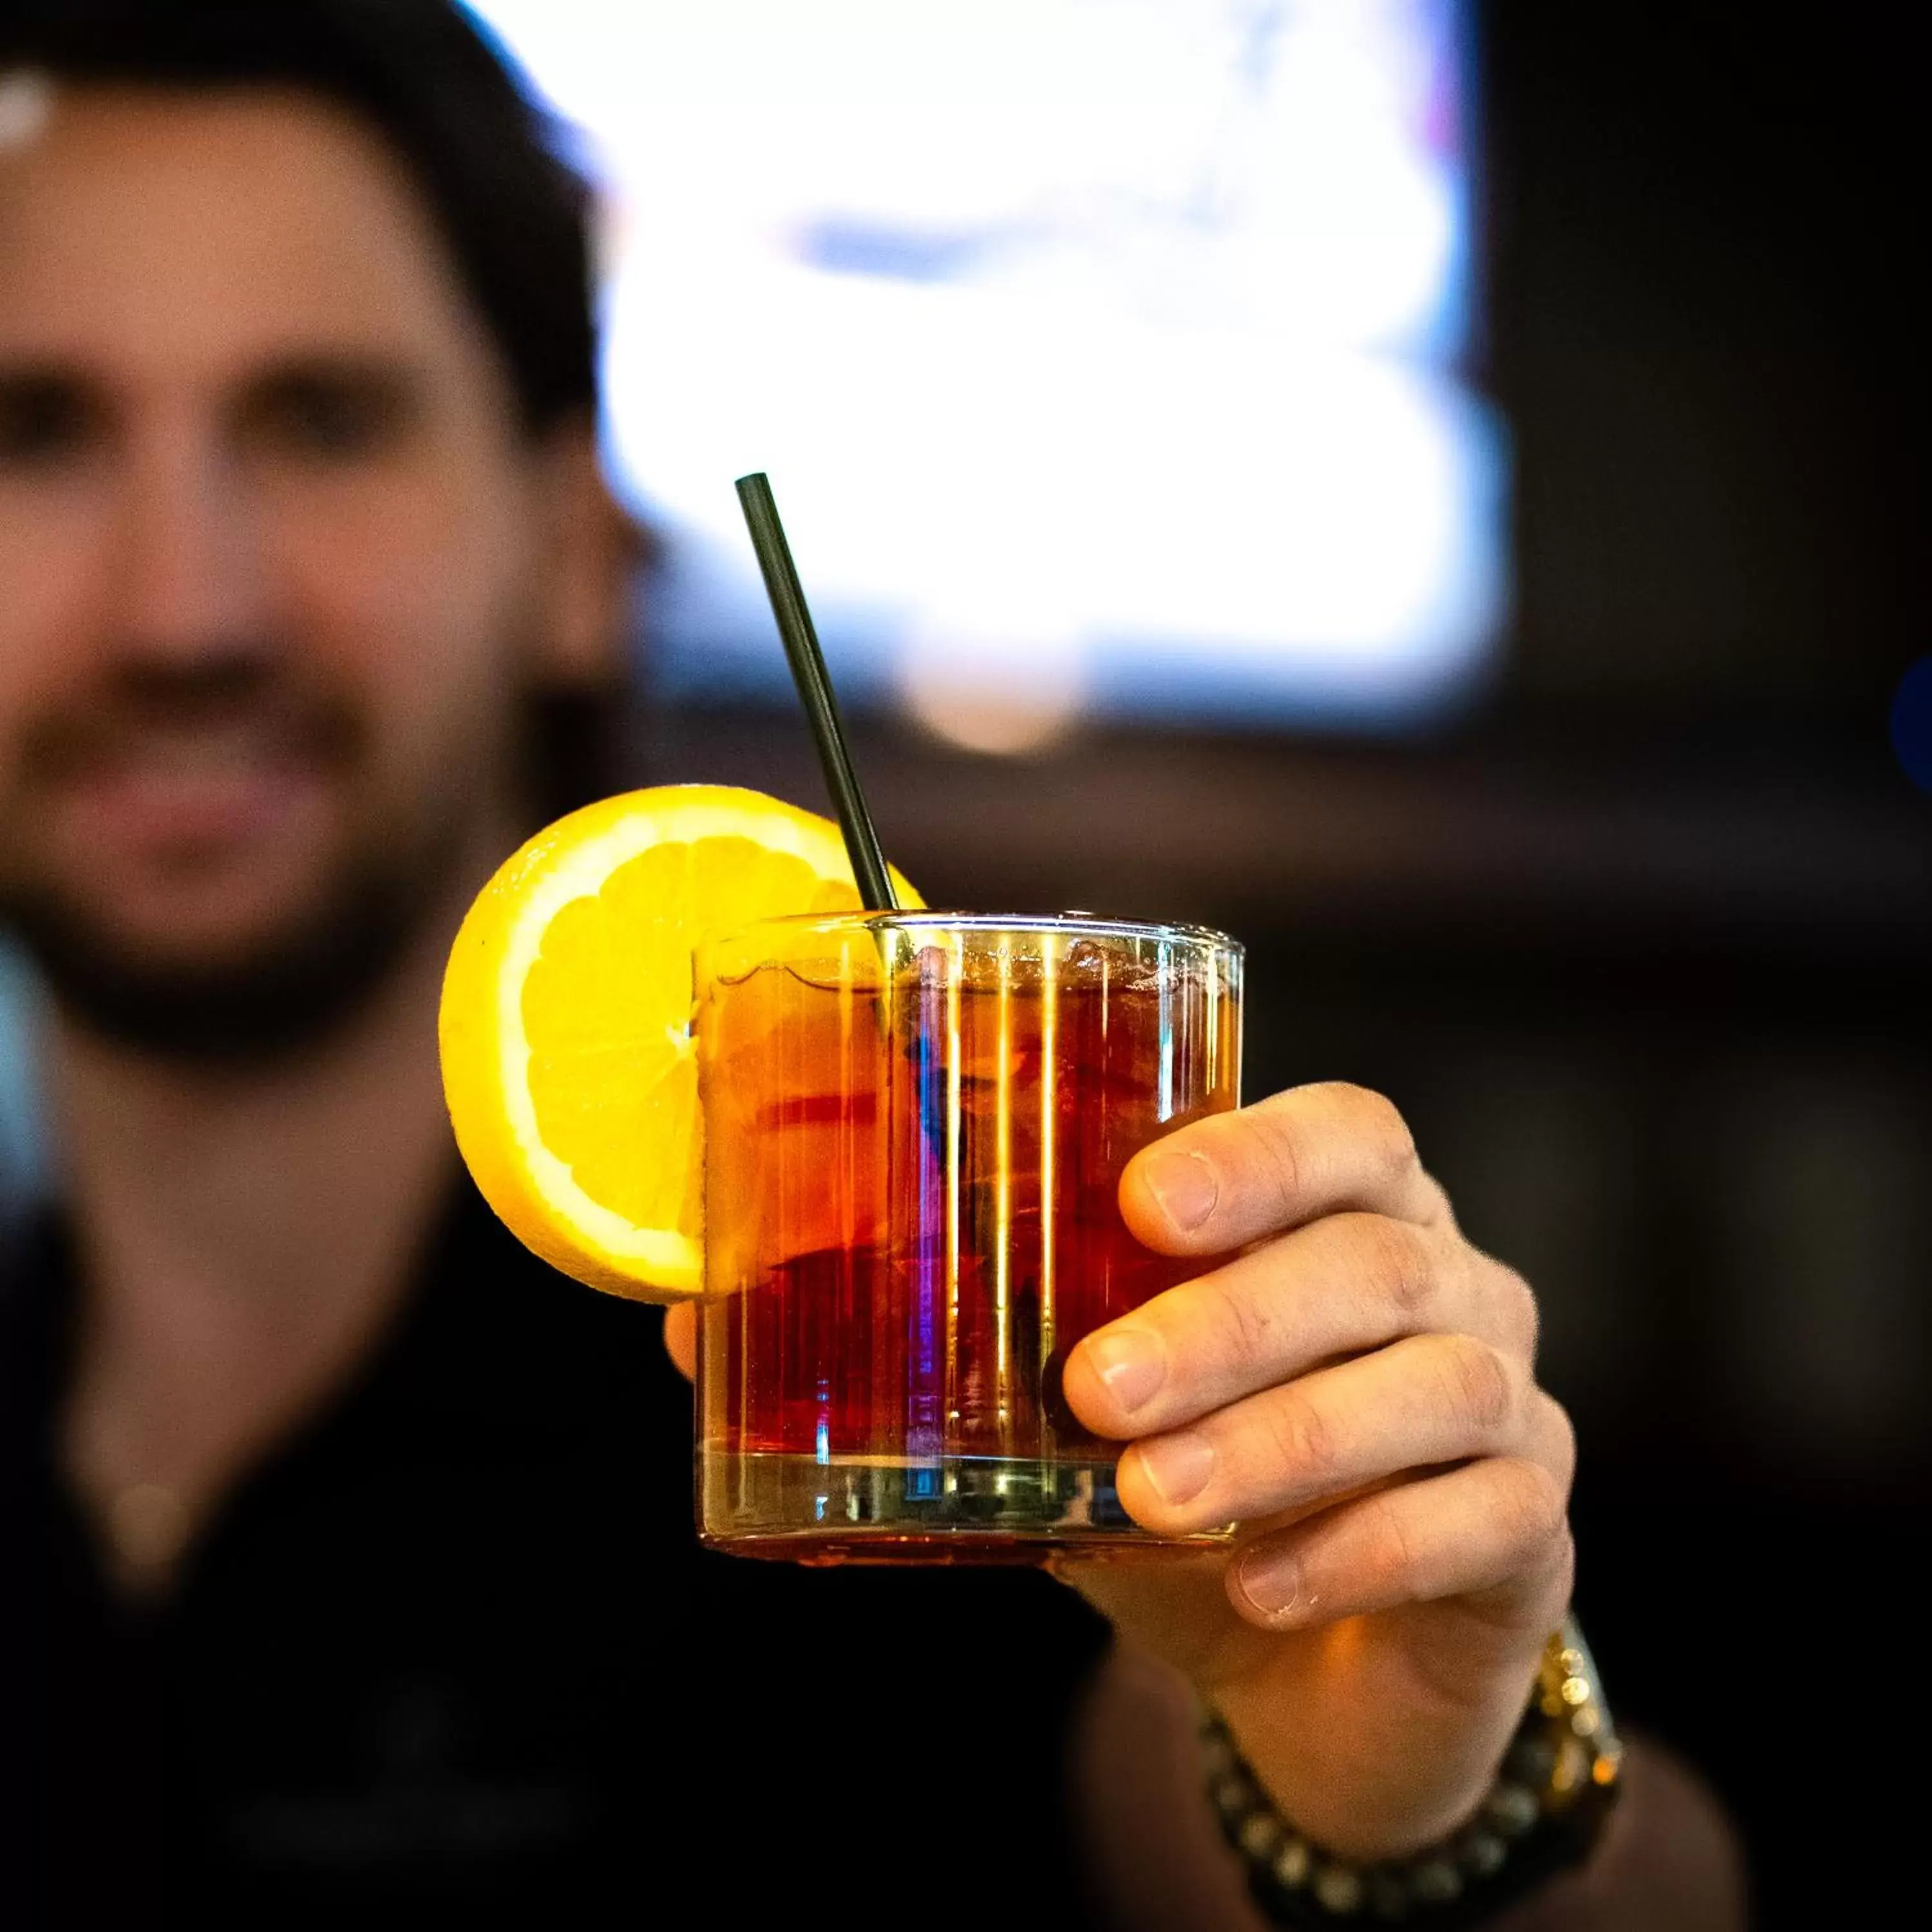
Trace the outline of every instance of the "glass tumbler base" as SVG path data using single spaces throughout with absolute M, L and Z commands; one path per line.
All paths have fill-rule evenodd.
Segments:
M 812 1563 L 1039 1564 L 1058 1550 L 1100 1556 L 1196 1553 L 1227 1540 L 1230 1530 L 1178 1539 L 1158 1538 L 1136 1526 L 1119 1504 L 1112 1461 L 962 1457 L 933 1460 L 730 1453 L 704 1447 L 699 1452 L 700 1534 L 705 1544 L 735 1555 Z

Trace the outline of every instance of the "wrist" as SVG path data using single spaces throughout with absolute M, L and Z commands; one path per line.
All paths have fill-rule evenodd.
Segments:
M 1240 1856 L 1252 1892 L 1271 1919 L 1289 1925 L 1324 1925 L 1355 1919 L 1398 1917 L 1445 1926 L 1477 1923 L 1534 1888 L 1547 1874 L 1587 1855 L 1618 1793 L 1622 1753 L 1586 1648 L 1573 1619 L 1546 1645 L 1526 1709 L 1496 1774 L 1450 1829 L 1398 1858 L 1353 1859 L 1340 1856 L 1276 1808 L 1218 1714 L 1202 1708 L 1201 1735 L 1210 1798 L 1226 1839 Z
M 1204 1688 L 1200 1694 L 1214 1708 L 1264 1794 L 1308 1836 L 1340 1856 L 1362 1864 L 1396 1862 L 1447 1836 L 1474 1815 L 1516 1732 L 1560 1604 L 1550 1612 L 1541 1634 L 1520 1630 L 1505 1644 L 1486 1628 L 1456 1633 L 1456 1649 L 1447 1658 L 1432 1652 L 1418 1660 L 1401 1641 L 1372 1646 L 1365 1638 L 1326 1646 L 1298 1670 Z

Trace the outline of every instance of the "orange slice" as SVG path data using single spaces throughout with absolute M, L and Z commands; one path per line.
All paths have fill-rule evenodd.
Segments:
M 460 1153 L 490 1207 L 527 1246 L 561 1270 L 602 1290 L 638 1298 L 670 1301 L 698 1293 L 703 1286 L 702 1137 L 693 1036 L 693 950 L 701 942 L 767 916 L 858 909 L 860 901 L 836 824 L 748 789 L 678 785 L 632 792 L 572 813 L 532 838 L 500 868 L 470 908 L 453 946 L 442 988 L 439 1036 L 446 1095 Z M 895 874 L 903 904 L 921 902 Z

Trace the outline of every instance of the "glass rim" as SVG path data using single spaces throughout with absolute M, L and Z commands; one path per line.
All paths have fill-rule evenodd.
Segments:
M 996 935 L 1001 933 L 1056 934 L 1102 940 L 1183 943 L 1214 949 L 1237 958 L 1244 956 L 1244 944 L 1216 928 L 1189 922 L 1137 921 L 1083 914 L 993 914 L 938 908 L 902 908 L 891 912 L 870 912 L 862 910 L 787 914 L 760 920 L 717 935 L 708 943 L 716 946 L 740 941 L 766 930 L 913 930 L 927 928 Z

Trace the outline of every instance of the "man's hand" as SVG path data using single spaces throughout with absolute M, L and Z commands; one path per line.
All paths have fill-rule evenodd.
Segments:
M 1123 1504 L 1147 1528 L 1169 1536 L 1240 1524 L 1233 1547 L 1102 1561 L 1060 1557 L 1055 1572 L 1102 1609 L 1124 1636 L 1178 1667 L 1221 1712 L 1283 1812 L 1317 1843 L 1358 1858 L 1401 1855 L 1456 1827 L 1476 1807 L 1524 1708 L 1541 1646 L 1566 1609 L 1573 1559 L 1566 1514 L 1574 1449 L 1568 1418 L 1534 1381 L 1536 1308 L 1522 1279 L 1468 1244 L 1394 1107 L 1364 1090 L 1331 1084 L 1300 1088 L 1184 1128 L 1139 1154 L 1123 1177 L 1120 1207 L 1133 1234 L 1164 1253 L 1227 1258 L 1084 1340 L 1066 1364 L 1066 1397 L 1089 1428 L 1127 1443 L 1118 1474 Z
M 1567 1417 L 1534 1383 L 1535 1304 L 1522 1279 L 1468 1244 L 1390 1103 L 1358 1088 L 1307 1086 L 1183 1128 L 1140 1154 L 1124 1174 L 1120 1204 L 1132 1233 L 1160 1252 L 1203 1256 L 1205 1272 L 1086 1338 L 1067 1360 L 1065 1396 L 1090 1429 L 1125 1442 L 1118 1480 L 1124 1505 L 1149 1530 L 1172 1537 L 1238 1522 L 1233 1545 L 1100 1558 L 1060 1556 L 1054 1569 L 1108 1616 L 1124 1637 L 1178 1668 L 1220 1710 L 1286 1815 L 1315 1841 L 1346 1857 L 1393 1857 L 1426 1844 L 1464 1822 L 1478 1804 L 1523 1711 L 1542 1645 L 1566 1610 L 1573 1563 L 1566 1514 L 1574 1446 Z M 691 1311 L 672 1310 L 665 1339 L 687 1374 L 695 1350 Z

